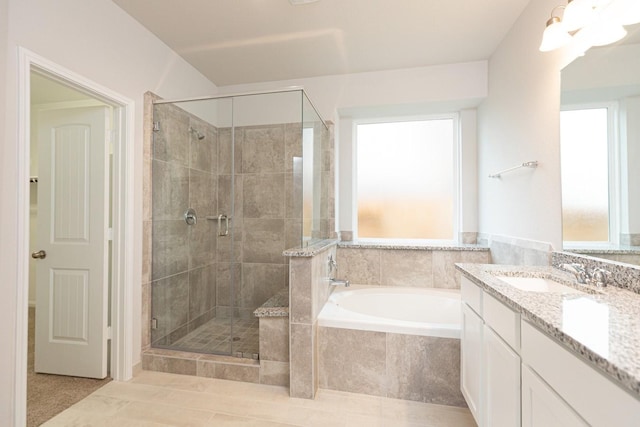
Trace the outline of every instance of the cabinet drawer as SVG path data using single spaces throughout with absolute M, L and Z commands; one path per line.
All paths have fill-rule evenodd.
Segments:
M 464 276 L 461 276 L 461 300 L 471 307 L 474 311 L 482 316 L 482 298 L 483 292 L 480 286 L 477 285 Z
M 520 315 L 509 308 L 490 295 L 484 292 L 482 303 L 483 307 L 482 312 L 485 323 L 490 327 L 510 346 L 519 354 L 520 346 Z
M 640 419 L 640 401 L 600 373 L 528 323 L 524 320 L 521 325 L 522 333 L 522 362 L 530 367 L 547 383 L 577 412 L 593 427 L 615 427 L 633 426 L 637 427 Z

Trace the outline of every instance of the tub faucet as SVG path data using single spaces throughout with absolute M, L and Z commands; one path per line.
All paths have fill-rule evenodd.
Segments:
M 349 287 L 350 285 L 350 284 L 349 280 L 345 280 L 339 279 L 330 278 L 329 280 L 331 285 L 336 286 L 340 286 Z

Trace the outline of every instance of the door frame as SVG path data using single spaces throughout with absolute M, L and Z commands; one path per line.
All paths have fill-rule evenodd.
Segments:
M 30 72 L 35 70 L 113 106 L 114 116 L 113 161 L 111 182 L 112 200 L 111 210 L 113 228 L 110 305 L 111 331 L 110 367 L 111 377 L 118 382 L 132 378 L 133 352 L 133 263 L 135 242 L 134 235 L 134 149 L 134 101 L 77 74 L 20 46 L 18 52 L 18 180 L 18 241 L 17 245 L 18 263 L 16 314 L 15 404 L 16 426 L 26 424 L 28 311 L 29 243 L 29 214 L 30 192 L 29 184 L 30 154 Z

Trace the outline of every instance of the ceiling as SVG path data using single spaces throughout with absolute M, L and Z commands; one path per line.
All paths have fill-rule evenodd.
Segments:
M 295 6 L 286 0 L 112 0 L 218 86 L 293 79 L 464 62 L 489 59 L 530 0 L 324 0 Z

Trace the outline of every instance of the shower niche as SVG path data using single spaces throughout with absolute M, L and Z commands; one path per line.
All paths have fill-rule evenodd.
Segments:
M 308 246 L 318 240 L 332 237 L 334 226 L 332 210 L 333 188 L 332 161 L 333 149 L 329 131 L 302 89 L 265 93 L 172 101 L 156 100 L 153 104 L 153 135 L 151 153 L 151 198 L 150 347 L 258 359 L 259 321 L 252 313 L 270 298 L 288 287 L 288 259 L 281 255 L 285 249 Z

